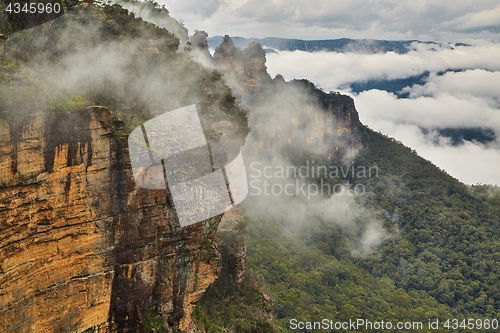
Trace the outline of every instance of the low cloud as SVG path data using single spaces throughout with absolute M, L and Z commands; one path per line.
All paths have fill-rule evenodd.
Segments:
M 435 128 L 452 127 L 457 128 L 484 127 L 493 128 L 500 134 L 500 110 L 492 107 L 490 102 L 490 98 L 482 98 L 474 96 L 462 96 L 458 97 L 446 92 L 442 92 L 434 96 L 421 96 L 414 98 L 398 98 L 392 93 L 380 90 L 369 90 L 361 93 L 355 97 L 356 105 L 359 112 L 361 121 L 366 125 L 370 126 L 377 121 L 382 120 L 387 120 L 396 123 L 405 123 L 417 125 L 426 128 Z
M 430 45 L 418 43 L 413 43 L 413 50 L 405 54 L 398 54 L 391 52 L 380 54 L 365 54 L 349 52 L 345 53 L 326 52 L 282 51 L 278 53 L 271 53 L 267 55 L 267 66 L 271 75 L 281 74 L 288 80 L 296 78 L 307 78 L 324 89 L 338 89 L 343 85 L 352 82 L 375 79 L 397 79 L 421 74 L 426 71 L 435 72 L 440 72 L 448 70 L 477 69 L 482 69 L 490 71 L 500 71 L 500 61 L 498 57 L 500 53 L 500 44 L 484 41 L 476 41 L 473 46 L 456 46 L 452 44 L 446 44 L 439 48 L 435 45 Z
M 438 96 L 447 93 L 458 98 L 468 99 L 473 97 L 484 98 L 486 102 L 490 103 L 492 107 L 496 107 L 500 98 L 500 71 L 493 72 L 482 69 L 475 69 L 462 72 L 448 72 L 442 75 L 431 74 L 427 81 L 424 85 L 416 85 L 403 90 L 409 93 L 411 98 L 417 98 L 421 96 Z
M 395 138 L 414 149 L 421 155 L 463 182 L 470 184 L 483 183 L 500 184 L 500 138 L 500 61 L 497 56 L 500 52 L 500 44 L 477 40 L 472 46 L 445 45 L 432 51 L 431 45 L 417 43 L 413 45 L 413 50 L 405 54 L 386 53 L 374 54 L 319 52 L 311 53 L 301 51 L 283 52 L 268 55 L 268 66 L 271 76 L 280 73 L 288 80 L 296 78 L 307 78 L 325 90 L 339 90 L 353 96 L 362 122 L 373 129 Z M 384 79 L 401 79 L 420 74 L 430 72 L 424 83 L 407 87 L 402 91 L 408 94 L 410 98 L 399 98 L 394 93 L 374 89 L 354 94 L 346 88 L 351 82 Z M 487 128 L 496 132 L 497 140 L 486 144 L 475 142 L 466 142 L 458 146 L 452 144 L 450 139 L 438 135 L 437 128 Z M 427 134 L 423 133 L 422 128 L 429 130 Z
M 498 167 L 500 164 L 500 148 L 498 144 L 494 143 L 487 145 L 475 142 L 465 142 L 461 145 L 457 146 L 453 146 L 448 138 L 440 136 L 436 131 L 432 131 L 427 134 L 423 133 L 420 127 L 412 124 L 403 124 L 381 119 L 375 120 L 368 126 L 397 139 L 407 146 L 417 151 L 419 155 L 441 168 L 453 177 L 467 184 L 493 184 L 500 185 L 500 170 Z
M 468 13 L 454 20 L 445 23 L 444 26 L 452 27 L 458 30 L 470 31 L 479 30 L 491 30 L 496 32 L 500 32 L 500 5 L 496 6 L 498 7 L 486 9 L 478 12 L 474 12 Z

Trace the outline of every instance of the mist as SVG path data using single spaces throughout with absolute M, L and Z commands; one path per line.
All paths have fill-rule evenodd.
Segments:
M 371 128 L 396 139 L 417 151 L 419 155 L 431 161 L 454 177 L 467 184 L 500 184 L 500 173 L 497 166 L 500 161 L 500 95 L 499 91 L 500 63 L 497 56 L 500 52 L 500 44 L 486 41 L 477 41 L 468 46 L 457 46 L 453 44 L 445 44 L 441 47 L 433 49 L 424 44 L 414 43 L 411 50 L 405 54 L 386 53 L 374 54 L 319 52 L 311 53 L 299 51 L 273 53 L 268 55 L 268 65 L 270 74 L 281 73 L 286 79 L 307 78 L 314 82 L 325 91 L 338 90 L 353 97 L 362 122 Z M 429 72 L 423 84 L 416 84 L 402 89 L 399 93 L 406 93 L 408 97 L 402 98 L 392 92 L 375 89 L 354 93 L 349 88 L 349 83 L 373 80 L 401 79 L 425 73 Z M 482 143 L 475 141 L 466 141 L 459 145 L 453 145 L 449 139 L 435 131 L 440 128 L 485 128 L 495 132 L 497 140 L 487 143 Z
M 30 81 L 29 92 L 43 98 L 32 100 L 14 101 L 8 96 L 2 101 L 28 112 L 48 113 L 65 111 L 56 107 L 61 99 L 65 102 L 68 96 L 76 96 L 82 100 L 80 107 L 91 105 L 107 105 L 118 117 L 127 123 L 126 132 L 159 114 L 191 104 L 198 103 L 208 96 L 226 100 L 228 92 L 217 84 L 206 92 L 207 75 L 214 75 L 188 60 L 190 55 L 181 50 L 181 44 L 170 34 L 151 27 L 152 31 L 140 30 L 136 32 L 136 38 L 103 38 L 103 32 L 110 28 L 102 23 L 90 25 L 62 17 L 65 28 L 58 30 L 55 24 L 41 26 L 35 30 L 21 32 L 11 38 L 11 47 L 8 51 L 8 58 L 23 51 L 21 45 L 26 38 L 32 38 L 39 42 L 33 46 L 39 49 L 25 66 L 26 79 Z M 329 163 L 327 157 L 338 150 L 347 152 L 339 163 L 345 164 L 354 159 L 358 151 L 351 146 L 352 137 L 339 135 L 336 120 L 329 114 L 322 110 L 308 90 L 312 87 L 303 83 L 283 84 L 268 77 L 256 100 L 252 94 L 233 86 L 231 80 L 226 75 L 226 83 L 232 88 L 239 104 L 250 111 L 249 124 L 252 130 L 247 138 L 235 137 L 231 129 L 235 124 L 219 121 L 211 125 L 214 135 L 220 132 L 219 138 L 206 138 L 221 142 L 234 141 L 244 145 L 242 149 L 247 166 L 254 161 L 264 166 L 295 165 L 314 158 L 319 165 Z M 349 247 L 354 256 L 365 256 L 372 252 L 386 239 L 390 238 L 390 232 L 385 229 L 382 214 L 365 208 L 352 194 L 353 190 L 345 187 L 345 179 L 340 179 L 338 189 L 344 190 L 344 195 L 329 194 L 324 196 L 279 195 L 270 197 L 263 195 L 249 196 L 243 205 L 265 219 L 272 217 L 284 222 L 290 229 L 298 233 L 313 220 L 333 224 L 353 235 Z M 202 120 L 211 118 L 212 108 L 202 106 L 200 113 Z M 165 35 L 155 43 L 144 37 L 153 32 Z M 299 186 L 310 185 L 312 179 L 297 179 Z M 59 41 L 53 47 L 43 44 L 44 40 Z M 280 179 L 274 179 L 275 184 L 287 185 Z M 255 49 L 249 53 L 263 51 Z M 17 118 L 22 114 L 12 114 Z
M 115 0 L 112 2 L 118 4 L 136 16 L 141 18 L 145 21 L 166 29 L 177 37 L 180 43 L 178 50 L 179 52 L 183 52 L 189 40 L 188 31 L 180 22 L 170 16 L 169 12 L 165 6 L 159 7 L 155 6 L 152 2 L 145 2 L 126 0 Z
M 48 24 L 10 35 L 6 60 L 22 67 L 7 84 L 0 83 L 0 115 L 19 128 L 32 117 L 38 117 L 48 122 L 59 114 L 83 110 L 92 105 L 106 106 L 116 118 L 123 121 L 124 127 L 116 136 L 127 136 L 133 129 L 156 116 L 189 105 L 196 104 L 199 117 L 203 127 L 207 143 L 211 144 L 214 167 L 219 167 L 236 156 L 249 130 L 246 121 L 246 111 L 238 107 L 227 97 L 230 91 L 219 75 L 190 60 L 188 51 L 178 52 L 179 40 L 169 32 L 127 15 L 122 22 L 127 28 L 113 26 L 114 22 L 98 16 L 94 23 L 83 20 L 76 13 L 64 16 Z M 125 14 L 124 10 L 115 6 L 104 9 Z M 117 37 L 116 32 L 123 34 Z
M 273 80 L 255 68 L 263 69 L 259 62 L 265 60 L 262 48 L 256 44 L 250 45 L 248 49 L 239 52 L 226 43 L 223 49 L 216 49 L 215 56 L 216 62 L 224 69 L 231 69 L 225 75 L 226 81 L 242 106 L 249 109 L 249 121 L 251 130 L 242 149 L 244 156 L 249 186 L 249 193 L 243 204 L 246 210 L 261 221 L 276 221 L 300 238 L 302 233 L 313 223 L 332 224 L 349 234 L 349 251 L 353 256 L 363 257 L 373 252 L 385 240 L 391 238 L 391 231 L 387 230 L 382 213 L 365 207 L 359 197 L 364 195 L 361 187 L 354 188 L 354 184 L 348 184 L 348 179 L 342 175 L 333 178 L 326 175 L 319 177 L 313 172 L 304 177 L 300 175 L 281 174 L 279 170 L 286 170 L 291 167 L 299 168 L 328 167 L 334 163 L 341 167 L 348 167 L 358 154 L 358 149 L 352 145 L 357 139 L 356 133 L 342 135 L 344 124 L 339 124 L 332 113 L 323 109 L 312 91 L 313 85 L 307 82 L 293 82 L 285 83 L 279 76 Z M 230 59 L 236 59 L 234 63 L 221 60 L 223 53 Z M 242 76 L 240 66 L 251 69 Z M 249 81 L 251 90 L 244 89 Z

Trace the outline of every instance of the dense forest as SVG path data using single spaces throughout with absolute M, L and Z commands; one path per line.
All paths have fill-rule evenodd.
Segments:
M 423 323 L 423 331 L 464 331 L 485 332 L 494 329 L 480 320 L 498 320 L 500 305 L 498 260 L 500 256 L 500 235 L 498 231 L 500 220 L 500 191 L 499 187 L 484 185 L 468 186 L 455 179 L 399 142 L 361 125 L 356 134 L 360 136 L 363 148 L 351 161 L 339 156 L 332 159 L 319 155 L 298 154 L 294 147 L 285 148 L 288 152 L 295 151 L 293 159 L 296 166 L 305 165 L 306 161 L 316 160 L 316 165 L 377 167 L 377 176 L 363 177 L 349 172 L 344 179 L 323 177 L 309 180 L 318 184 L 323 180 L 332 184 L 349 182 L 363 185 L 365 192 L 354 199 L 356 203 L 350 209 L 360 211 L 348 223 L 341 223 L 346 211 L 329 210 L 330 217 L 312 210 L 298 222 L 288 214 L 275 214 L 280 205 L 261 205 L 255 197 L 249 196 L 243 204 L 246 210 L 248 227 L 248 273 L 262 276 L 274 300 L 275 323 L 280 331 L 287 332 L 292 328 L 290 320 L 318 322 L 325 318 L 339 321 L 360 320 Z M 225 325 L 216 318 L 232 316 L 260 299 L 241 296 L 241 285 L 239 292 L 231 297 L 238 300 L 232 308 L 227 301 L 215 311 L 211 309 L 213 324 Z M 382 243 L 365 251 L 359 245 L 364 234 L 382 237 Z M 381 221 L 383 238 L 379 229 L 370 230 L 366 222 L 373 219 Z M 324 101 L 336 96 L 316 90 L 311 94 Z M 436 320 L 440 322 L 439 330 L 428 328 L 428 322 Z M 477 320 L 478 325 L 466 327 L 468 319 Z M 334 195 L 317 200 L 343 200 Z M 256 331 L 249 327 L 235 331 L 251 332 Z M 454 327 L 449 319 L 459 323 Z M 367 332 L 372 329 L 360 329 Z M 293 210 L 292 204 L 287 209 Z
M 288 328 L 290 318 L 305 318 L 318 320 L 328 317 L 344 320 L 355 318 L 424 321 L 439 319 L 497 318 L 500 302 L 499 285 L 500 279 L 497 262 L 500 257 L 498 228 L 500 212 L 500 195 L 488 186 L 469 187 L 460 183 L 401 144 L 380 134 L 367 130 L 363 139 L 368 148 L 357 157 L 356 165 L 378 165 L 382 175 L 366 182 L 367 194 L 360 200 L 380 213 L 392 235 L 381 247 L 366 257 L 356 258 L 349 253 L 349 234 L 339 227 L 312 217 L 298 230 L 290 230 L 284 221 L 254 219 L 250 225 L 249 266 L 262 274 L 270 285 L 276 300 L 276 319 L 283 332 Z

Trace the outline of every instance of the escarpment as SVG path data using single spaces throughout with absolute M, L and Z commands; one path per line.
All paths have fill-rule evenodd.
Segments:
M 59 79 L 81 74 L 80 80 L 89 85 L 78 85 L 70 79 L 75 96 L 47 113 L 42 102 L 43 88 L 28 85 L 31 78 L 16 79 L 16 68 L 11 68 L 1 92 L 26 89 L 36 102 L 17 100 L 17 96 L 0 95 L 0 264 L 0 332 L 146 332 L 160 328 L 167 332 L 204 330 L 191 319 L 195 306 L 208 287 L 219 275 L 219 251 L 229 259 L 222 267 L 222 276 L 237 284 L 252 284 L 245 277 L 246 235 L 242 211 L 229 212 L 225 217 L 229 222 L 221 233 L 230 238 L 218 243 L 214 241 L 221 215 L 183 228 L 176 221 L 174 207 L 167 201 L 167 191 L 142 189 L 133 180 L 127 141 L 128 127 L 137 126 L 157 114 L 190 104 L 197 104 L 205 136 L 213 151 L 224 151 L 228 161 L 238 154 L 248 132 L 247 112 L 235 104 L 235 99 L 250 110 L 253 125 L 251 147 L 254 152 L 272 151 L 295 145 L 299 148 L 320 147 L 319 153 L 330 157 L 336 154 L 348 154 L 361 147 L 355 134 L 361 127 L 352 99 L 333 93 L 325 94 L 306 81 L 285 82 L 278 77 L 272 80 L 267 72 L 265 54 L 259 44 L 252 44 L 245 50 L 237 50 L 228 36 L 212 58 L 208 52 L 205 33 L 197 33 L 191 45 L 195 53 L 192 58 L 219 71 L 208 70 L 191 62 L 178 51 L 179 41 L 169 33 L 144 24 L 116 6 L 103 6 L 102 13 L 96 8 L 86 8 L 98 12 L 91 20 L 82 12 L 74 17 L 68 14 L 63 25 L 54 20 L 52 37 L 71 32 L 75 38 L 92 23 L 102 30 L 95 36 L 89 34 L 87 44 L 75 42 L 73 49 L 64 54 L 59 50 L 45 55 L 50 61 L 71 60 L 61 71 Z M 107 46 L 110 38 L 123 39 L 122 43 L 113 45 L 118 51 L 101 49 L 78 56 L 99 41 L 100 37 Z M 265 294 L 259 295 L 266 327 L 272 327 L 271 302 Z M 99 59 L 112 59 L 118 54 L 128 61 L 114 64 L 115 77 Z M 73 108 L 81 100 L 108 107 Z M 23 40 L 18 38 L 10 49 L 24 50 Z M 264 128 L 264 124 L 283 126 L 288 132 Z M 86 62 L 84 70 L 71 71 L 83 58 Z M 72 31 L 65 28 L 74 19 L 81 21 Z M 219 169 L 227 160 L 211 161 Z M 47 52 L 45 45 L 33 43 L 40 51 Z M 126 40 L 126 31 L 138 39 Z M 125 117 L 124 123 L 114 117 L 118 114 Z M 138 38 L 147 32 L 152 35 L 147 38 Z M 302 131 L 304 123 L 313 124 Z M 221 73 L 230 89 L 224 84 Z
M 286 82 L 280 74 L 273 79 L 268 74 L 266 64 L 266 54 L 261 45 L 257 43 L 250 43 L 246 49 L 241 50 L 236 47 L 229 36 L 225 36 L 223 41 L 217 48 L 214 55 L 215 67 L 223 74 L 226 81 L 242 104 L 250 109 L 253 118 L 251 126 L 253 130 L 252 151 L 261 153 L 264 147 L 273 154 L 293 145 L 295 150 L 311 151 L 331 159 L 335 156 L 354 156 L 362 147 L 360 132 L 364 127 L 361 123 L 352 98 L 335 92 L 326 93 L 315 87 L 313 83 L 306 80 L 293 80 Z M 275 128 L 269 128 L 270 124 L 280 124 Z
M 135 186 L 130 168 L 126 140 L 116 134 L 122 123 L 115 120 L 107 109 L 102 107 L 93 107 L 81 111 L 50 116 L 38 115 L 30 117 L 17 127 L 5 121 L 0 123 L 0 308 L 0 332 L 139 332 L 147 330 L 148 325 L 159 324 L 165 329 L 186 329 L 190 324 L 190 316 L 196 302 L 210 283 L 217 278 L 216 260 L 219 256 L 212 243 L 219 219 L 215 218 L 181 229 L 171 217 L 173 210 L 166 202 L 165 191 L 145 190 Z
M 272 81 L 267 71 L 265 53 L 260 44 L 252 43 L 245 49 L 241 50 L 236 47 L 230 37 L 226 35 L 222 43 L 217 48 L 214 54 L 214 60 L 219 71 L 224 74 L 226 81 L 232 89 L 240 93 L 247 93 L 256 94 L 264 92 Z

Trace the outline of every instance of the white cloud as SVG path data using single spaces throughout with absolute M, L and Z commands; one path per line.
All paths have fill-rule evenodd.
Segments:
M 498 106 L 497 100 L 500 98 L 500 71 L 492 72 L 481 69 L 476 69 L 472 70 L 467 70 L 463 72 L 449 72 L 439 76 L 432 73 L 425 85 L 416 85 L 404 91 L 409 92 L 411 97 L 428 96 L 437 96 L 443 92 L 447 92 L 459 98 L 466 98 L 477 97 L 486 98 L 486 102 L 491 98 L 491 106 Z
M 403 78 L 428 71 L 432 72 L 426 82 L 406 89 L 410 94 L 410 98 L 399 98 L 394 94 L 379 90 L 369 90 L 353 96 L 362 122 L 372 128 L 397 139 L 414 149 L 421 155 L 465 183 L 500 183 L 500 139 L 488 145 L 472 142 L 468 142 L 459 146 L 452 146 L 450 140 L 438 136 L 437 131 L 424 135 L 421 128 L 433 129 L 446 127 L 461 128 L 482 127 L 491 128 L 500 136 L 500 48 L 500 44 L 479 41 L 470 47 L 443 48 L 434 52 L 424 45 L 415 45 L 415 50 L 402 55 L 392 53 L 382 54 L 367 54 L 322 52 L 312 53 L 296 51 L 268 55 L 268 68 L 272 76 L 280 72 L 288 80 L 295 78 L 306 78 L 326 90 L 335 90 L 349 82 L 385 78 Z M 447 72 L 443 75 L 436 75 L 437 72 L 463 68 L 470 69 L 462 72 Z
M 499 147 L 494 144 L 490 146 L 484 145 L 479 143 L 467 142 L 460 146 L 451 146 L 448 140 L 442 137 L 438 137 L 436 132 L 432 132 L 426 135 L 424 135 L 418 126 L 411 124 L 402 124 L 383 119 L 371 122 L 370 127 L 375 128 L 385 134 L 397 139 L 407 146 L 417 151 L 418 154 L 444 170 L 453 177 L 467 184 L 475 184 L 479 183 L 500 185 L 500 152 Z
M 494 127 L 500 134 L 500 110 L 490 107 L 487 100 L 477 97 L 459 98 L 446 92 L 441 93 L 435 97 L 427 96 L 407 99 L 407 98 L 398 99 L 394 94 L 379 90 L 365 91 L 354 97 L 357 108 L 360 114 L 360 120 L 365 124 L 371 127 L 373 122 L 384 119 L 397 123 L 407 123 L 427 128 L 448 127 Z
M 165 4 L 175 18 L 184 20 L 190 30 L 201 29 L 206 31 L 211 35 L 239 35 L 247 37 L 266 37 L 273 36 L 308 39 L 318 39 L 346 37 L 358 38 L 405 39 L 444 39 L 452 37 L 456 40 L 471 36 L 479 27 L 483 38 L 498 38 L 498 0 L 475 1 L 471 0 L 443 0 L 439 1 L 421 0 L 406 1 L 394 0 L 339 0 L 335 1 L 319 0 L 312 2 L 297 0 L 276 0 L 272 1 L 256 0 L 213 0 L 209 1 L 189 0 L 185 1 L 175 0 L 160 0 L 160 4 Z
M 470 30 L 477 29 L 494 28 L 498 32 L 500 28 L 500 4 L 498 6 L 492 9 L 488 9 L 478 12 L 468 13 L 452 21 L 445 24 L 445 26 L 454 27 L 461 30 Z
M 271 75 L 281 74 L 288 80 L 296 78 L 307 78 L 324 89 L 337 89 L 346 83 L 365 80 L 381 78 L 397 79 L 420 74 L 425 71 L 438 72 L 453 69 L 482 69 L 490 71 L 500 71 L 500 44 L 483 41 L 475 41 L 473 47 L 465 46 L 453 47 L 448 45 L 436 51 L 430 49 L 430 45 L 413 43 L 414 50 L 404 54 L 396 54 L 391 52 L 383 54 L 342 53 L 326 52 L 284 51 L 267 55 L 267 67 Z

